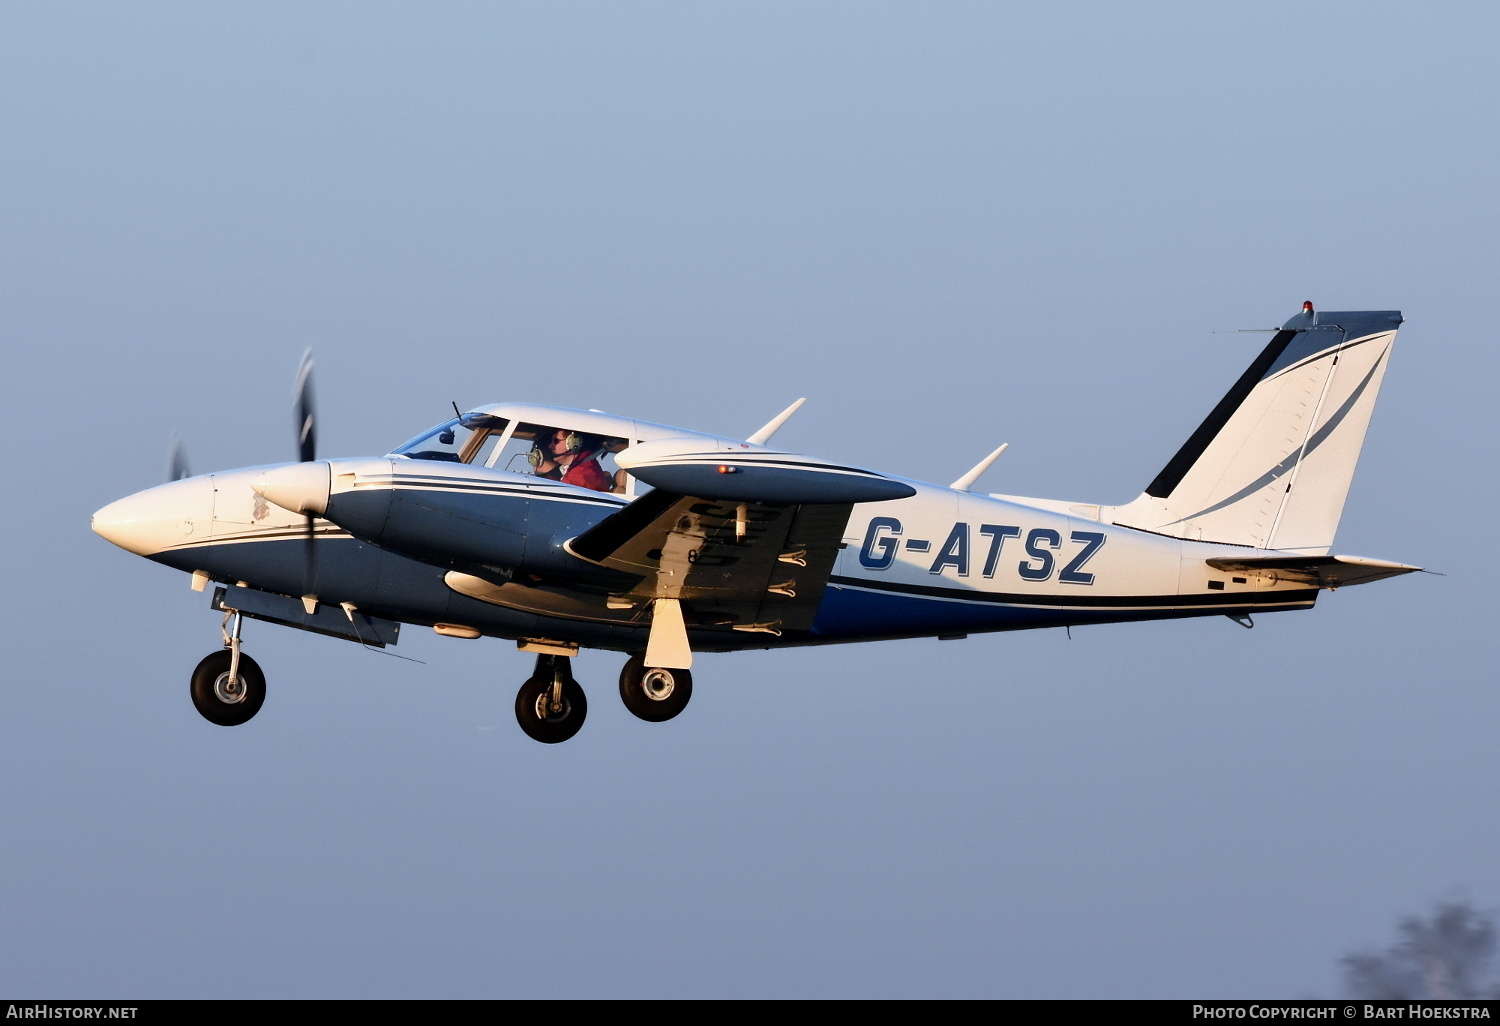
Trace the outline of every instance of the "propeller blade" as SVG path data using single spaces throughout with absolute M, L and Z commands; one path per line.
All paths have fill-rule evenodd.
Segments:
M 313 381 L 313 363 L 312 352 L 309 348 L 302 357 L 294 387 L 294 410 L 299 462 L 310 462 L 316 460 L 316 417 Z M 316 596 L 317 568 L 317 557 L 315 531 L 316 517 L 310 514 L 305 517 L 304 538 L 304 600 Z
M 305 516 L 304 539 L 304 575 L 303 596 L 315 596 L 317 592 L 317 555 L 315 533 L 316 516 L 309 514 Z
M 179 436 L 174 432 L 170 441 L 167 474 L 167 482 L 172 482 L 192 476 L 181 441 Z
M 294 406 L 299 461 L 308 462 L 316 459 L 316 420 L 313 384 L 313 362 L 311 348 L 304 353 L 298 372 L 294 388 L 295 408 Z

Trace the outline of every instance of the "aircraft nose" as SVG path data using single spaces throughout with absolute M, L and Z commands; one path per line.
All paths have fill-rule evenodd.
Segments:
M 279 506 L 293 513 L 321 515 L 327 511 L 330 491 L 330 465 L 326 460 L 283 465 L 269 469 L 251 482 L 252 490 Z
M 210 476 L 181 480 L 142 491 L 108 504 L 93 514 L 91 525 L 94 532 L 117 546 L 139 555 L 151 556 L 169 548 L 196 540 L 207 540 L 211 529 L 212 505 L 212 485 Z

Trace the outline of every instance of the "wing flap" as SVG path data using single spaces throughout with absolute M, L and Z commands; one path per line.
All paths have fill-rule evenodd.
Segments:
M 641 600 L 670 599 L 679 602 L 689 625 L 801 630 L 810 627 L 835 560 L 852 504 L 801 506 L 787 504 L 720 502 L 656 489 L 570 541 L 566 549 L 584 559 L 642 577 L 628 595 Z

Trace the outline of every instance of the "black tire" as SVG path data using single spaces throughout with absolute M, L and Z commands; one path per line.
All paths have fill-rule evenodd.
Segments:
M 580 685 L 570 677 L 564 680 L 562 696 L 563 711 L 551 715 L 542 706 L 549 699 L 553 681 L 551 677 L 533 676 L 522 685 L 517 695 L 515 706 L 516 718 L 522 730 L 534 740 L 549 744 L 560 743 L 571 738 L 581 729 L 587 713 L 586 695 Z
M 227 702 L 227 681 L 232 655 L 227 649 L 212 653 L 204 658 L 193 671 L 190 688 L 193 703 L 199 713 L 213 724 L 224 726 L 238 726 L 253 718 L 263 705 L 266 689 L 264 673 L 251 657 L 242 653 L 239 660 L 237 676 L 242 698 Z
M 692 676 L 689 670 L 681 669 L 649 668 L 645 666 L 643 654 L 636 654 L 627 661 L 620 674 L 620 695 L 627 709 L 638 718 L 650 722 L 662 722 L 675 718 L 687 705 L 692 695 Z

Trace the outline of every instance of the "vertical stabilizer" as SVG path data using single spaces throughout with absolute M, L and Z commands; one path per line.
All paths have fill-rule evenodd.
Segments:
M 1323 555 L 1331 546 L 1401 318 L 1399 311 L 1314 312 L 1308 304 L 1303 313 L 1289 320 L 1140 497 L 1112 510 L 1112 522 L 1177 537 Z

